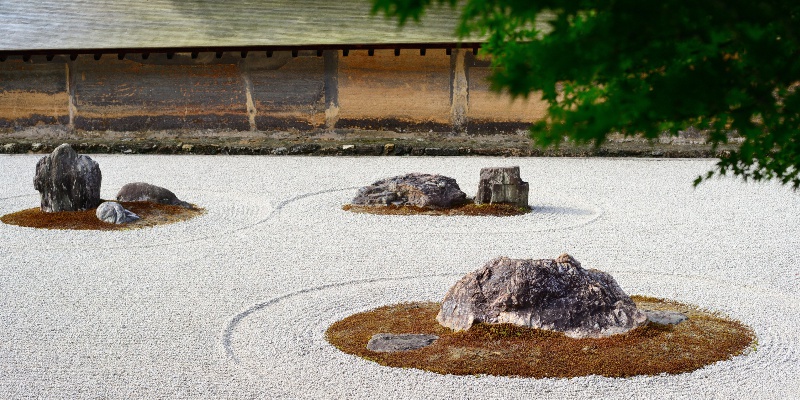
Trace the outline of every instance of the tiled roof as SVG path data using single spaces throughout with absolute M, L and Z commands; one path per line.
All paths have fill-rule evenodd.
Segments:
M 448 7 L 434 8 L 423 19 L 421 25 L 410 21 L 405 28 L 399 30 L 395 20 L 388 20 L 381 15 L 370 16 L 370 0 L 73 0 L 1 0 L 0 5 L 0 50 L 44 50 L 203 47 L 295 46 L 358 44 L 432 43 L 456 42 L 455 28 L 459 14 Z

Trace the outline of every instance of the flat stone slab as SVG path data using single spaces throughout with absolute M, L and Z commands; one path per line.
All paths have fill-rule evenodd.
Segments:
M 665 325 L 676 325 L 688 319 L 688 317 L 682 313 L 678 312 L 669 311 L 647 310 L 643 310 L 647 316 L 647 320 L 654 323 Z
M 367 347 L 369 350 L 377 352 L 391 352 L 408 351 L 423 348 L 431 344 L 440 337 L 428 334 L 402 334 L 376 333 L 368 342 Z

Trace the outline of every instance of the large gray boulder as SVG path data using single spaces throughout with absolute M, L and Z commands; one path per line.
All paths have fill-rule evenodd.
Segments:
M 168 189 L 143 182 L 127 183 L 121 188 L 116 197 L 117 201 L 126 202 L 152 202 L 161 204 L 174 205 L 180 206 L 186 208 L 195 208 L 189 203 L 178 199 L 176 195 Z
M 495 324 L 504 323 L 562 332 L 570 338 L 602 337 L 626 332 L 647 322 L 645 313 L 637 309 L 634 303 L 609 274 L 594 269 L 586 270 L 571 256 L 564 254 L 553 260 L 525 260 L 502 257 L 492 260 L 481 268 L 466 275 L 449 290 L 443 301 L 437 320 L 441 325 L 456 330 L 467 330 L 476 322 Z
M 405 175 L 388 178 L 377 181 L 371 185 L 361 188 L 351 203 L 357 205 L 407 205 L 421 207 L 431 207 L 448 208 L 463 203 L 466 199 L 466 195 L 459 187 L 455 179 L 437 174 L 410 173 Z
M 138 215 L 126 209 L 120 203 L 107 201 L 102 203 L 97 207 L 96 212 L 97 218 L 104 222 L 116 224 L 125 224 L 141 219 Z
M 478 190 L 475 200 L 475 204 L 511 203 L 521 207 L 528 207 L 529 184 L 521 180 L 520 175 L 520 168 L 516 166 L 514 167 L 490 167 L 481 169 Z
M 41 210 L 45 212 L 76 211 L 96 208 L 100 203 L 100 191 L 102 176 L 98 163 L 87 156 L 77 154 L 69 144 L 61 144 L 52 153 L 42 158 L 37 162 L 34 183 L 35 189 L 40 192 L 41 202 Z

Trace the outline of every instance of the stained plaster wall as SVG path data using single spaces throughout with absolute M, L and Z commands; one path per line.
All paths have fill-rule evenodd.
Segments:
M 82 55 L 73 60 L 66 56 L 57 56 L 50 60 L 38 55 L 24 61 L 21 57 L 10 57 L 0 64 L 0 132 L 35 126 L 61 126 L 84 131 L 126 131 L 192 129 L 251 130 L 270 131 L 278 130 L 313 131 L 344 129 L 486 133 L 515 131 L 545 116 L 545 103 L 535 100 L 510 100 L 508 96 L 491 93 L 486 78 L 490 71 L 486 60 L 477 59 L 469 50 L 428 49 L 423 56 L 420 50 L 404 49 L 398 53 L 392 49 L 367 50 L 287 51 L 241 53 L 151 54 L 145 58 L 139 54 L 124 55 L 106 54 L 98 60 L 91 56 Z

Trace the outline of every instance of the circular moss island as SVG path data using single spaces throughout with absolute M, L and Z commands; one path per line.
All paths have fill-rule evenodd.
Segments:
M 124 208 L 138 215 L 140 219 L 129 223 L 121 224 L 108 223 L 96 218 L 96 208 L 80 211 L 43 212 L 39 207 L 27 209 L 3 215 L 0 219 L 4 224 L 43 229 L 68 230 L 98 230 L 105 231 L 138 229 L 184 221 L 206 213 L 205 209 L 194 206 L 190 208 L 174 205 L 163 204 L 152 202 L 139 201 L 135 202 L 119 202 Z
M 439 324 L 435 319 L 441 304 L 430 302 L 405 303 L 385 306 L 352 315 L 332 324 L 326 332 L 325 338 L 339 350 L 389 367 L 412 368 L 443 374 L 508 376 L 538 378 L 568 378 L 592 375 L 611 377 L 629 377 L 641 375 L 677 374 L 693 371 L 710 364 L 744 354 L 756 348 L 754 331 L 742 323 L 694 306 L 669 300 L 634 295 L 630 297 L 640 310 L 678 312 L 689 318 L 677 324 L 662 324 L 650 322 L 625 333 L 601 338 L 572 339 L 562 333 L 507 324 L 476 324 L 464 331 L 454 331 Z M 429 345 L 416 350 L 389 352 L 370 351 L 367 347 L 369 340 L 378 333 L 435 335 L 439 338 Z
M 342 206 L 342 210 L 358 213 L 381 215 L 424 215 L 447 216 L 497 216 L 502 217 L 523 215 L 532 212 L 532 207 L 521 207 L 517 205 L 508 203 L 479 204 L 469 201 L 449 207 L 422 207 L 407 205 L 365 205 L 347 204 Z

